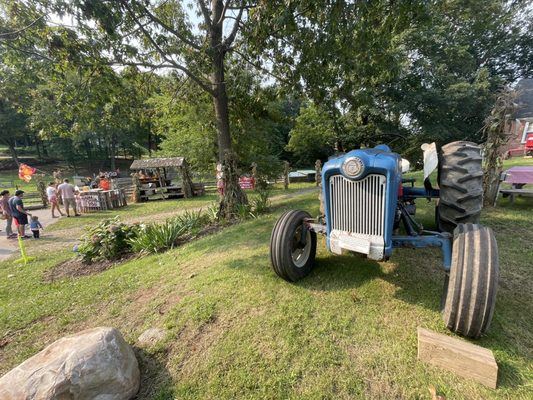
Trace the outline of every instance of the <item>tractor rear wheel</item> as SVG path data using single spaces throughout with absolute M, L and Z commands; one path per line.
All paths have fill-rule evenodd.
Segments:
M 285 213 L 278 219 L 273 229 L 270 242 L 270 257 L 272 266 L 276 274 L 282 278 L 288 281 L 294 282 L 308 275 L 312 269 L 316 253 L 316 248 L 317 240 L 316 233 L 309 230 L 304 224 L 304 220 L 311 217 L 306 211 L 293 210 Z
M 483 186 L 483 175 L 481 161 L 480 147 L 473 142 L 457 141 L 448 144 L 442 147 L 439 156 L 438 182 L 440 191 L 440 198 L 438 203 L 436 217 L 438 226 L 440 230 L 452 233 L 458 223 L 479 223 L 479 218 L 482 206 Z
M 490 228 L 475 224 L 459 224 L 454 232 L 451 270 L 445 280 L 442 302 L 442 316 L 448 328 L 454 332 L 467 337 L 477 338 L 487 331 L 493 316 L 499 275 L 498 260 L 498 251 L 495 238 Z

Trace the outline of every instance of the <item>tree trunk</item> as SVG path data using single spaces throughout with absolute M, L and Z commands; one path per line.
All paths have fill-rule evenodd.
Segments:
M 214 93 L 213 99 L 217 126 L 218 155 L 219 161 L 223 164 L 224 178 L 224 196 L 221 203 L 221 210 L 224 217 L 229 218 L 234 217 L 237 213 L 238 206 L 248 203 L 247 196 L 240 187 L 239 182 L 239 175 L 237 169 L 237 158 L 232 149 L 229 120 L 229 115 L 228 100 L 225 83 L 224 74 L 224 58 L 226 50 L 223 44 L 222 38 L 223 26 L 217 23 L 221 18 L 224 7 L 222 0 L 211 0 L 212 22 L 210 30 L 210 36 L 212 69 L 211 82 Z
M 114 132 L 111 136 L 110 147 L 110 167 L 111 171 L 115 171 L 116 169 L 116 162 L 115 158 L 116 148 L 116 142 Z
M 85 140 L 84 143 L 84 145 L 87 157 L 87 158 L 90 162 L 92 159 L 91 145 L 89 140 Z
M 18 157 L 18 153 L 17 153 L 15 145 L 17 143 L 13 144 L 10 140 L 4 140 L 5 144 L 7 145 L 13 159 L 17 165 L 18 167 L 20 164 Z
M 41 150 L 39 146 L 39 140 L 37 135 L 35 133 L 34 138 L 35 146 L 38 158 L 40 160 L 42 159 L 42 155 Z

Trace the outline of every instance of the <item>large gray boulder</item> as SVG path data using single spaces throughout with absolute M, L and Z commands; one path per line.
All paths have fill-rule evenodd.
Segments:
M 0 378 L 0 400 L 42 399 L 113 400 L 124 400 L 132 398 L 139 390 L 140 376 L 138 364 L 133 351 L 117 329 L 106 327 L 98 327 L 59 339 Z

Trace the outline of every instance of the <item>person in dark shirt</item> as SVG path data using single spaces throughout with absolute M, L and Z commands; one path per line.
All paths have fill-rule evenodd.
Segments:
M 31 237 L 25 235 L 25 228 L 28 223 L 28 216 L 32 215 L 25 210 L 22 199 L 24 191 L 20 190 L 17 190 L 12 198 L 9 199 L 9 205 L 11 209 L 12 214 L 17 226 L 19 237 L 26 238 Z

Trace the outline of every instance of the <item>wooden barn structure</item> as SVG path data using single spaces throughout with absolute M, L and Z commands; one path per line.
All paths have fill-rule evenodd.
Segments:
M 183 197 L 188 198 L 194 195 L 202 195 L 203 191 L 200 185 L 193 185 L 191 178 L 191 172 L 187 163 L 183 157 L 173 157 L 169 158 L 158 158 L 135 160 L 129 168 L 135 172 L 132 175 L 134 184 L 137 188 L 139 200 L 144 201 L 152 199 L 161 199 L 178 198 Z

